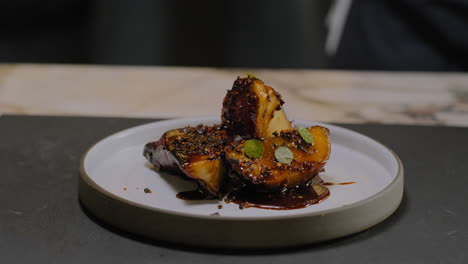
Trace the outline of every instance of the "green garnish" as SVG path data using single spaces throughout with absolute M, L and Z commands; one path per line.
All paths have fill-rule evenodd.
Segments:
M 257 77 L 252 74 L 248 73 L 246 73 L 246 74 L 248 78 L 259 79 Z
M 251 140 L 247 140 L 244 145 L 244 154 L 251 158 L 258 158 L 262 156 L 264 152 L 264 147 L 262 142 L 258 140 L 254 139 L 249 139 Z
M 294 157 L 292 151 L 288 148 L 284 146 L 280 147 L 275 150 L 275 157 L 278 162 L 285 164 L 289 164 L 293 161 Z
M 308 143 L 313 145 L 314 143 L 314 139 L 312 135 L 308 129 L 303 127 L 299 127 L 298 130 L 299 133 L 303 140 Z

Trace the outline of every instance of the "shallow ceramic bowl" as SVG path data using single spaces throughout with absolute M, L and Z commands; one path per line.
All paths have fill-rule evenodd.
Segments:
M 206 117 L 201 118 L 179 119 L 151 123 L 124 130 L 99 141 L 84 154 L 81 165 L 81 174 L 79 188 L 80 199 L 90 212 L 103 221 L 123 230 L 155 239 L 191 245 L 207 247 L 242 248 L 261 248 L 299 245 L 332 239 L 358 232 L 377 224 L 392 214 L 397 208 L 401 201 L 403 193 L 403 166 L 398 157 L 389 149 L 371 138 L 341 127 L 306 121 L 295 121 L 295 126 L 323 125 L 331 131 L 332 152 L 322 177 L 328 182 L 357 182 L 349 185 L 329 185 L 331 196 L 320 203 L 302 209 L 288 210 L 271 210 L 255 208 L 239 209 L 238 205 L 221 201 L 187 201 L 176 198 L 177 192 L 195 189 L 194 183 L 164 172 L 155 172 L 142 155 L 144 143 L 158 139 L 165 131 L 190 125 L 220 123 L 218 118 Z M 146 187 L 152 192 L 144 192 Z

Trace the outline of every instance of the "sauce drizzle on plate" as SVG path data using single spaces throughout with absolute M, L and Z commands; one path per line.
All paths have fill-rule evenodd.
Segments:
M 343 182 L 339 183 L 327 182 L 321 183 L 324 185 L 347 185 L 357 183 L 353 181 L 349 182 Z

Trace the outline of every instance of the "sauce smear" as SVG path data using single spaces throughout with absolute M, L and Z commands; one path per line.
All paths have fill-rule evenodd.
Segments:
M 335 183 L 329 182 L 325 182 L 321 184 L 326 185 L 347 185 L 357 183 L 355 182 L 347 182 Z
M 203 200 L 212 199 L 205 193 L 199 189 L 195 189 L 195 190 L 180 192 L 175 196 L 178 198 L 184 200 Z

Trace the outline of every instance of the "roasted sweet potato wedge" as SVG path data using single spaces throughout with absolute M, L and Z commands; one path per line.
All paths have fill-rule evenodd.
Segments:
M 322 171 L 325 164 L 329 157 L 330 151 L 330 141 L 328 129 L 320 126 L 314 126 L 307 129 L 313 137 L 313 144 L 306 142 L 296 129 L 290 129 L 274 133 L 275 135 L 259 140 L 262 142 L 264 150 L 262 155 L 257 158 L 250 158 L 245 151 L 245 139 L 231 144 L 226 150 L 226 159 L 235 173 L 248 182 L 259 186 L 263 186 L 268 189 L 273 189 L 282 190 L 308 184 L 318 173 Z M 287 164 L 279 162 L 275 154 L 275 150 L 281 147 L 287 147 L 293 155 L 292 163 Z
M 226 131 L 219 126 L 206 126 L 200 125 L 196 127 L 188 127 L 168 131 L 157 141 L 147 143 L 144 149 L 144 156 L 158 169 L 179 173 L 197 181 L 201 190 L 205 191 L 209 196 L 215 197 L 219 197 L 225 169 L 223 165 L 222 152 L 226 139 Z
M 272 136 L 273 132 L 292 128 L 290 121 L 287 118 L 282 106 L 284 103 L 279 94 L 272 87 L 264 85 L 262 81 L 254 77 L 247 77 L 245 78 L 238 78 L 234 83 L 232 89 L 228 91 L 223 101 L 222 116 L 222 123 L 226 128 L 229 134 L 233 134 L 248 138 L 262 138 Z

